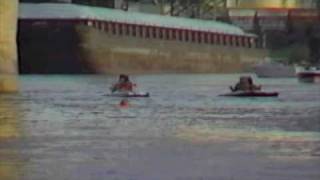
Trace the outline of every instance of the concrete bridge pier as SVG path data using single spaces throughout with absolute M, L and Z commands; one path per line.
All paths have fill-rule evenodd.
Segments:
M 17 29 L 18 7 L 18 0 L 0 0 L 0 92 L 14 92 L 18 90 L 17 76 L 18 72 L 17 59 L 17 46 L 16 39 Z

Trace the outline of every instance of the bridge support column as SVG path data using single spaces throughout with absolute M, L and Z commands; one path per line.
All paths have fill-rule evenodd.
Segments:
M 16 42 L 18 10 L 18 0 L 0 0 L 0 92 L 14 92 L 18 90 L 17 76 L 18 72 L 17 67 L 17 46 Z

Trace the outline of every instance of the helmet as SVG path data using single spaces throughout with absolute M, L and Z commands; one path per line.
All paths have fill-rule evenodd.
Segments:
M 119 79 L 119 80 L 123 79 L 125 82 L 129 81 L 129 76 L 125 74 L 120 74 Z

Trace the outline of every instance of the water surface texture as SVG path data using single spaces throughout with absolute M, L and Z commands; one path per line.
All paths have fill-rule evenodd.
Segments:
M 320 85 L 299 83 L 295 78 L 287 79 L 256 79 L 258 84 L 262 84 L 265 91 L 278 91 L 281 95 L 277 98 L 240 98 L 222 97 L 218 95 L 228 92 L 228 87 L 238 80 L 239 75 L 141 75 L 132 77 L 141 91 L 151 92 L 151 98 L 129 99 L 130 108 L 119 108 L 120 98 L 107 97 L 108 89 L 117 77 L 110 76 L 21 76 L 21 89 L 19 94 L 0 95 L 0 180 L 57 180 L 99 180 L 103 179 L 114 180 L 234 180 L 240 179 L 253 180 L 320 180 Z

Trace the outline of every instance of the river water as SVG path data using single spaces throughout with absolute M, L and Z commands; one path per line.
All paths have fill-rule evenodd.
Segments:
M 53 180 L 57 179 L 66 180 L 176 180 L 234 180 L 238 179 L 255 180 L 320 180 L 320 85 L 299 83 L 295 78 L 281 79 L 254 79 L 267 91 L 278 91 L 281 95 L 277 98 L 240 98 L 222 97 L 218 95 L 228 92 L 228 86 L 234 84 L 240 75 L 198 75 L 180 74 L 178 75 L 138 75 L 132 77 L 140 90 L 150 92 L 152 98 L 129 99 L 130 107 L 121 109 L 118 105 L 121 99 L 105 96 L 110 85 L 116 80 L 116 76 L 20 76 L 21 89 L 18 94 L 0 95 L 0 180 Z

